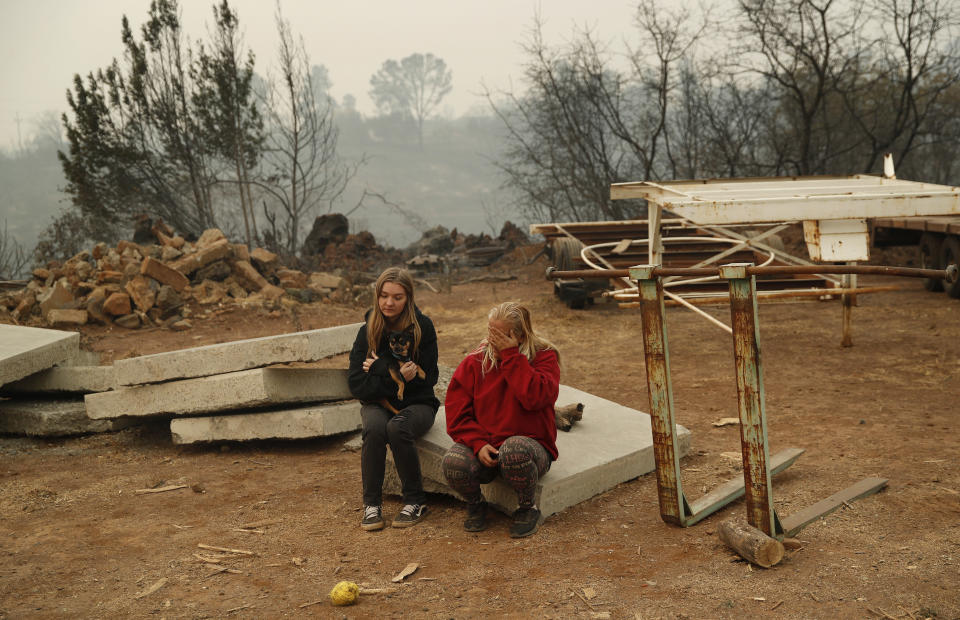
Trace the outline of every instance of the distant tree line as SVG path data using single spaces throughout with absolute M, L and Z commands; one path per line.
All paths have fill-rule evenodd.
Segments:
M 554 47 L 544 44 L 537 22 L 526 48 L 523 92 L 487 92 L 487 98 L 506 129 L 506 147 L 497 162 L 521 212 L 532 221 L 625 219 L 637 215 L 638 205 L 609 199 L 610 183 L 643 180 L 746 176 L 877 173 L 884 152 L 894 153 L 898 176 L 940 183 L 960 183 L 960 1 L 951 0 L 738 0 L 735 14 L 718 23 L 710 13 L 695 15 L 683 8 L 668 9 L 653 0 L 641 0 L 637 10 L 635 39 L 621 56 L 601 47 L 593 33 L 582 33 L 566 44 Z
M 255 71 L 255 55 L 244 46 L 238 16 L 226 0 L 213 7 L 213 23 L 207 40 L 190 45 L 182 31 L 177 0 L 154 0 L 139 33 L 133 31 L 125 15 L 121 23 L 123 56 L 104 68 L 76 78 L 66 96 L 70 111 L 62 117 L 67 146 L 58 153 L 73 208 L 63 212 L 44 233 L 37 251 L 40 259 L 66 255 L 85 239 L 118 239 L 139 213 L 158 216 L 175 229 L 190 236 L 214 225 L 252 245 L 258 243 L 283 254 L 296 255 L 313 216 L 334 209 L 364 160 L 347 161 L 338 154 L 339 127 L 335 121 L 336 104 L 329 96 L 330 80 L 323 65 L 311 65 L 302 40 L 298 40 L 278 10 L 276 21 L 279 42 L 276 73 L 262 76 Z M 371 93 L 382 113 L 413 122 L 422 148 L 424 123 L 451 88 L 451 75 L 442 60 L 430 55 L 415 54 L 398 62 L 389 60 L 371 80 Z

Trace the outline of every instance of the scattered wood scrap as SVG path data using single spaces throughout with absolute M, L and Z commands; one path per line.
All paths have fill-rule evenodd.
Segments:
M 408 576 L 413 574 L 419 567 L 419 563 L 409 563 L 405 568 L 391 580 L 395 583 L 400 582 Z
M 236 549 L 207 545 L 202 543 L 198 543 L 198 548 L 213 551 L 217 551 L 225 553 L 230 553 L 234 554 L 247 555 L 251 556 L 256 555 L 256 553 L 248 550 Z
M 140 489 L 133 491 L 137 495 L 141 495 L 165 492 L 185 488 L 189 485 L 181 484 L 179 485 L 171 485 L 155 488 Z
M 140 599 L 145 597 L 157 591 L 161 588 L 167 583 L 168 579 L 166 578 L 161 578 L 145 590 L 135 595 L 134 599 Z
M 268 526 L 282 523 L 282 519 L 267 519 L 265 520 L 256 521 L 240 525 L 239 528 L 241 529 L 250 530 Z

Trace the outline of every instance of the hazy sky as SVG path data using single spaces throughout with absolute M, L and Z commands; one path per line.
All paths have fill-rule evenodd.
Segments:
M 523 57 L 520 46 L 527 36 L 537 7 L 545 24 L 544 35 L 549 44 L 569 39 L 574 30 L 589 27 L 605 41 L 619 42 L 633 30 L 634 4 L 627 0 L 394 0 L 281 0 L 282 13 L 304 40 L 313 63 L 327 65 L 333 85 L 332 94 L 339 102 L 346 93 L 355 95 L 360 112 L 373 112 L 368 93 L 370 77 L 387 58 L 399 59 L 413 53 L 432 53 L 445 61 L 453 73 L 453 90 L 445 101 L 445 113 L 458 115 L 483 102 L 478 96 L 481 81 L 499 89 L 519 82 Z M 85 75 L 122 55 L 119 24 L 124 13 L 137 30 L 146 16 L 150 0 L 0 0 L 0 148 L 16 147 L 18 136 L 17 117 L 24 141 L 34 132 L 34 120 L 46 110 L 65 111 L 65 94 L 75 73 Z M 275 3 L 268 0 L 231 0 L 231 4 L 238 13 L 248 46 L 257 56 L 257 71 L 263 73 L 273 64 L 276 42 Z M 182 20 L 187 34 L 193 39 L 204 37 L 212 16 L 213 0 L 181 0 Z

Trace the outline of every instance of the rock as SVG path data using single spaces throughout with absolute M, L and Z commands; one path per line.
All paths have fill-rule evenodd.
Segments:
M 277 286 L 271 284 L 267 284 L 259 291 L 267 300 L 275 300 L 279 299 L 284 295 L 285 291 L 281 288 Z
M 75 304 L 75 298 L 67 286 L 66 286 L 62 280 L 56 282 L 47 294 L 38 298 L 40 308 L 41 316 L 46 317 L 49 312 L 54 309 L 62 309 L 72 307 L 71 304 Z
M 234 244 L 232 245 L 234 257 L 238 260 L 243 260 L 250 261 L 250 253 L 248 248 L 246 244 Z
M 116 250 L 118 254 L 122 257 L 134 258 L 138 261 L 142 259 L 145 253 L 139 244 L 126 240 L 122 240 L 118 242 Z M 150 243 L 149 239 L 146 243 Z
M 85 307 L 88 314 L 88 318 L 103 324 L 110 324 L 110 317 L 105 313 L 103 309 L 106 299 L 105 291 L 101 288 L 96 288 L 88 295 Z M 129 300 L 127 303 L 127 312 L 129 312 Z
M 255 248 L 250 254 L 249 262 L 253 264 L 261 274 L 272 275 L 280 265 L 278 255 L 262 248 Z
M 212 263 L 200 269 L 194 274 L 193 279 L 196 281 L 208 280 L 223 281 L 232 274 L 232 267 L 227 261 L 221 260 Z
M 77 261 L 75 268 L 75 272 L 77 276 L 80 280 L 86 280 L 92 275 L 93 271 L 93 266 L 89 262 L 85 261 Z
M 107 255 L 108 249 L 108 245 L 104 242 L 98 242 L 93 248 L 91 252 L 91 256 L 94 260 L 98 260 L 102 258 Z
M 311 230 L 303 244 L 301 251 L 304 256 L 322 255 L 328 245 L 342 243 L 349 234 L 349 227 L 347 217 L 341 214 L 324 214 L 316 218 Z
M 308 280 L 306 274 L 298 270 L 286 269 L 280 269 L 275 273 L 279 280 L 279 285 L 283 288 L 287 288 L 302 289 L 307 287 Z
M 136 219 L 134 226 L 133 242 L 138 243 L 151 243 L 155 236 L 152 230 L 153 224 L 151 217 L 146 214 L 140 214 Z
M 71 326 L 77 326 L 86 324 L 88 318 L 88 314 L 86 310 L 70 309 L 52 309 L 46 315 L 46 319 L 49 324 L 54 327 Z
M 151 231 L 155 238 L 159 240 L 159 236 L 163 235 L 169 238 L 174 235 L 174 231 L 165 223 L 163 222 L 162 218 L 157 218 L 151 227 Z
M 183 274 L 152 258 L 146 257 L 142 262 L 140 268 L 140 273 L 149 276 L 161 284 L 173 287 L 177 292 L 181 291 L 189 284 L 189 280 Z
M 309 275 L 308 287 L 316 291 L 324 289 L 338 289 L 343 284 L 343 280 L 341 277 L 325 272 L 314 272 Z
M 123 275 L 121 272 L 109 270 L 104 270 L 97 273 L 96 281 L 98 284 L 109 283 L 115 283 L 120 284 L 123 280 Z
M 163 245 L 161 248 L 160 257 L 161 261 L 165 262 L 169 262 L 182 256 L 183 252 L 171 246 L 167 245 Z
M 119 317 L 114 320 L 115 324 L 128 329 L 137 329 L 140 327 L 141 323 L 140 317 L 136 313 L 131 313 Z
M 52 275 L 50 270 L 43 268 L 35 268 L 32 273 L 33 277 L 42 282 L 46 282 L 47 279 Z
M 168 266 L 188 276 L 197 270 L 215 261 L 226 258 L 232 254 L 232 247 L 226 239 L 220 239 L 212 244 L 199 249 L 195 253 L 184 256 Z
M 203 305 L 214 304 L 221 302 L 227 297 L 227 287 L 220 283 L 207 280 L 192 288 L 193 295 L 197 302 Z
M 192 323 L 187 319 L 182 319 L 175 322 L 170 325 L 170 329 L 173 331 L 183 331 L 192 328 Z
M 140 271 L 138 261 L 131 257 L 124 265 L 122 282 L 127 282 L 139 275 Z
M 19 321 L 28 316 L 31 312 L 35 304 L 36 300 L 35 293 L 28 291 L 23 297 L 12 313 L 15 320 Z
M 224 285 L 227 287 L 227 291 L 230 296 L 239 299 L 245 298 L 247 295 L 247 291 L 231 276 L 224 281 Z
M 159 290 L 156 297 L 156 302 L 157 308 L 160 312 L 160 318 L 166 318 L 177 312 L 183 305 L 183 300 L 176 290 L 172 286 L 166 285 L 162 285 Z
M 197 248 L 204 248 L 212 245 L 222 240 L 227 240 L 224 234 L 220 229 L 212 228 L 204 231 L 196 242 L 195 244 Z
M 131 303 L 130 296 L 125 293 L 118 292 L 109 295 L 102 304 L 102 309 L 105 314 L 113 316 L 129 315 L 131 311 Z
M 137 308 L 144 312 L 148 310 L 154 305 L 156 294 L 147 279 L 140 275 L 137 276 L 128 281 L 125 287 L 126 291 Z
M 234 261 L 233 266 L 234 274 L 238 281 L 246 290 L 252 292 L 261 290 L 269 284 L 264 277 L 247 261 Z

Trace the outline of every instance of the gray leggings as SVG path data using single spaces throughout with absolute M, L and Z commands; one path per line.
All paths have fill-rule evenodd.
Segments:
M 486 467 L 479 460 L 470 447 L 456 442 L 446 453 L 442 462 L 442 470 L 450 486 L 470 503 L 478 503 L 482 501 L 481 484 L 489 483 L 499 474 L 517 493 L 520 508 L 528 508 L 533 506 L 536 487 L 540 477 L 549 470 L 551 462 L 548 452 L 539 442 L 527 436 L 511 436 L 504 441 L 499 448 L 498 464 L 493 467 Z

